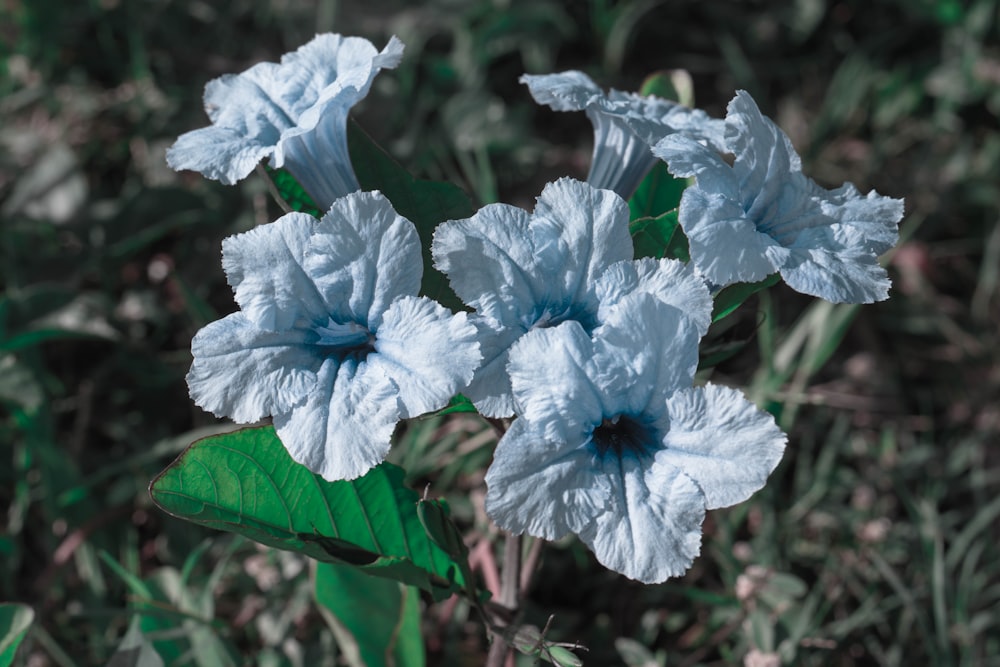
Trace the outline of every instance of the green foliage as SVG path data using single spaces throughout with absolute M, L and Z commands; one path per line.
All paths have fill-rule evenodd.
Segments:
M 25 637 L 34 619 L 34 611 L 25 605 L 4 603 L 0 605 L 0 667 L 8 667 L 12 664 L 18 648 Z
M 391 580 L 372 576 L 355 567 L 333 563 L 317 563 L 314 574 L 316 599 L 321 613 L 334 634 L 343 657 L 351 667 L 372 667 L 382 665 L 400 667 L 421 667 L 425 665 L 424 647 L 421 632 L 421 607 L 418 589 Z
M 243 534 L 264 544 L 301 553 L 321 561 L 354 565 L 370 575 L 386 577 L 423 589 L 440 600 L 463 587 L 462 566 L 428 537 L 417 516 L 417 494 L 403 486 L 403 470 L 384 463 L 357 480 L 328 482 L 292 460 L 271 427 L 257 427 L 196 441 L 149 486 L 154 502 L 173 515 L 207 526 Z
M 667 258 L 685 261 L 690 260 L 687 241 L 678 223 L 678 215 L 675 209 L 653 218 L 641 218 L 631 221 L 629 228 L 633 240 L 635 256 L 640 257 Z
M 725 288 L 715 296 L 713 306 L 712 321 L 717 322 L 729 315 L 747 300 L 750 296 L 759 291 L 775 285 L 780 281 L 780 274 L 775 273 L 760 281 L 753 283 L 738 283 Z

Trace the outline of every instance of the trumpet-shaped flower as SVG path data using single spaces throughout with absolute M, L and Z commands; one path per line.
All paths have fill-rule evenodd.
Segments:
M 665 99 L 612 90 L 606 95 L 584 72 L 567 71 L 562 73 L 543 75 L 522 75 L 520 82 L 525 83 L 536 101 L 558 111 L 585 111 L 594 126 L 594 147 L 588 182 L 595 187 L 613 190 L 624 198 L 628 199 L 657 161 L 649 149 L 666 135 L 679 132 L 714 146 L 723 146 L 723 121 L 709 118 L 705 113 Z
M 576 533 L 606 567 L 647 584 L 683 574 L 700 550 L 701 525 L 706 510 L 740 503 L 761 487 L 783 454 L 785 438 L 771 416 L 758 410 L 736 390 L 719 386 L 692 387 L 700 335 L 680 311 L 647 295 L 634 296 L 591 336 L 576 321 L 530 332 L 518 341 L 510 355 L 510 370 L 519 417 L 499 442 L 487 477 L 486 511 L 500 528 L 552 540 Z
M 710 322 L 711 298 L 703 281 L 689 268 L 677 261 L 645 259 L 632 261 L 633 249 L 628 230 L 628 207 L 624 200 L 611 191 L 597 189 L 586 183 L 567 178 L 546 185 L 532 214 L 511 205 L 493 204 L 480 209 L 472 218 L 442 223 L 435 232 L 432 251 L 436 267 L 448 276 L 452 288 L 465 304 L 477 310 L 475 321 L 480 333 L 483 363 L 469 387 L 463 391 L 486 417 L 507 417 L 515 412 L 507 369 L 508 351 L 518 338 L 533 328 L 551 327 L 568 320 L 578 321 L 588 333 L 614 312 L 628 293 L 647 293 L 681 309 L 703 335 Z
M 191 342 L 194 360 L 186 381 L 196 405 L 244 424 L 272 415 L 278 435 L 294 459 L 329 480 L 356 478 L 385 459 L 396 422 L 440 408 L 471 379 L 480 359 L 476 334 L 465 313 L 455 315 L 432 300 L 417 296 L 422 272 L 421 250 L 413 224 L 397 214 L 381 193 L 355 193 L 338 200 L 321 220 L 296 212 L 223 242 L 223 265 L 241 310 L 203 328 Z
M 667 136 L 652 149 L 655 155 L 666 161 L 669 169 L 675 176 L 696 178 L 696 185 L 684 190 L 678 216 L 689 242 L 692 260 L 708 281 L 723 286 L 738 282 L 756 282 L 776 271 L 795 290 L 834 302 L 869 303 L 887 298 L 890 280 L 876 258 L 898 242 L 897 225 L 903 214 L 903 202 L 871 192 L 865 197 L 849 182 L 834 190 L 825 190 L 802 173 L 800 160 L 787 136 L 771 121 L 763 116 L 749 94 L 741 90 L 729 104 L 726 122 L 726 144 L 736 159 L 731 167 L 719 154 L 681 135 Z
M 367 95 L 374 77 L 382 68 L 396 68 L 402 56 L 403 44 L 394 36 L 380 53 L 367 39 L 322 33 L 293 53 L 284 54 L 280 63 L 260 63 L 237 75 L 226 75 L 207 83 L 203 102 L 213 125 L 183 134 L 167 152 L 167 161 L 175 170 L 190 169 L 228 185 L 244 179 L 263 158 L 269 157 L 272 168 L 285 167 L 324 211 L 338 198 L 360 188 L 349 158 L 346 131 L 348 110 Z

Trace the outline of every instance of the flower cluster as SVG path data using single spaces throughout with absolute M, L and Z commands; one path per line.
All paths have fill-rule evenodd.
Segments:
M 581 72 L 522 77 L 536 100 L 559 111 L 584 110 L 595 125 L 595 151 L 587 183 L 565 177 L 545 186 L 532 213 L 503 203 L 485 206 L 471 217 L 439 224 L 430 249 L 435 264 L 470 311 L 454 314 L 418 292 L 423 269 L 420 243 L 413 226 L 379 193 L 359 190 L 346 150 L 346 119 L 349 108 L 366 94 L 377 71 L 398 64 L 403 47 L 394 37 L 380 53 L 366 40 L 323 34 L 282 60 L 209 83 L 205 98 L 213 126 L 182 135 L 167 157 L 174 168 L 192 168 L 229 184 L 244 177 L 265 157 L 290 171 L 327 213 L 320 219 L 296 213 L 223 242 L 223 267 L 241 310 L 205 327 L 194 337 L 188 385 L 197 405 L 242 423 L 272 416 L 278 435 L 294 459 L 330 480 L 357 478 L 385 458 L 397 421 L 440 409 L 457 393 L 466 394 L 485 417 L 516 417 L 499 442 L 487 476 L 486 510 L 502 529 L 552 539 L 577 534 L 605 566 L 645 583 L 683 574 L 699 551 L 705 510 L 738 504 L 760 489 L 781 458 L 787 439 L 772 419 L 732 388 L 695 385 L 699 345 L 712 321 L 713 289 L 779 272 L 794 289 L 837 301 L 866 302 L 887 297 L 888 279 L 875 259 L 894 244 L 903 203 L 872 193 L 863 198 L 851 184 L 829 192 L 806 178 L 790 142 L 743 91 L 737 94 L 724 121 L 668 101 L 601 89 Z M 680 199 L 679 221 L 689 240 L 692 262 L 634 257 L 626 200 L 658 158 L 674 175 L 696 179 Z

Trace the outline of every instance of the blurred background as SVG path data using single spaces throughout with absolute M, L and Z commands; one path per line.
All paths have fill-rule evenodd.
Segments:
M 276 218 L 280 213 L 257 176 L 231 188 L 165 167 L 164 152 L 178 134 L 207 124 L 200 98 L 207 80 L 297 48 L 319 31 L 359 34 L 381 46 L 394 33 L 407 45 L 402 66 L 382 74 L 354 117 L 415 175 L 460 183 L 478 203 L 504 201 L 530 208 L 545 182 L 564 175 L 586 177 L 592 133 L 586 117 L 535 106 L 519 75 L 582 68 L 603 86 L 635 91 L 652 71 L 681 68 L 691 73 L 697 105 L 720 118 L 736 89 L 746 89 L 791 137 L 810 176 L 829 188 L 846 181 L 907 201 L 899 247 L 886 258 L 894 283 L 890 301 L 862 307 L 821 304 L 778 286 L 750 302 L 710 334 L 714 352 L 739 352 L 711 371 L 711 380 L 742 387 L 791 434 L 787 454 L 765 489 L 739 507 L 708 513 L 702 555 L 685 578 L 643 587 L 605 570 L 573 539 L 547 548 L 525 619 L 542 627 L 553 612 L 550 639 L 586 643 L 585 664 L 635 667 L 713 665 L 1000 665 L 1000 3 L 996 0 L 628 0 L 431 0 L 427 2 L 274 0 L 3 0 L 0 11 L 0 600 L 31 604 L 37 616 L 18 658 L 31 666 L 106 665 L 134 616 L 168 665 L 341 665 L 343 661 L 311 599 L 307 562 L 173 519 L 151 505 L 146 486 L 190 441 L 229 428 L 190 404 L 185 384 L 191 336 L 203 325 L 236 309 L 219 263 L 221 238 Z M 484 533 L 482 474 L 493 446 L 481 423 L 430 418 L 411 425 L 394 455 L 416 481 L 448 496 L 463 527 Z M 434 606 L 424 616 L 429 665 L 482 665 L 486 637 L 468 609 Z

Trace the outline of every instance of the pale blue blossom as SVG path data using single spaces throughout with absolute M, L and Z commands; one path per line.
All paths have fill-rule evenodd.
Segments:
M 193 402 L 213 413 L 246 424 L 271 415 L 279 437 L 294 459 L 329 480 L 357 478 L 384 459 L 397 421 L 442 408 L 471 378 L 480 358 L 476 333 L 465 313 L 454 314 L 428 298 L 417 296 L 423 267 L 418 236 L 411 222 L 398 215 L 381 193 L 356 193 L 337 200 L 322 219 L 294 212 L 273 222 L 223 241 L 223 265 L 241 311 L 210 324 L 197 333 L 191 345 L 194 360 L 187 379 Z
M 679 132 L 714 146 L 721 146 L 723 141 L 723 121 L 711 118 L 701 110 L 691 109 L 675 102 L 653 96 L 643 96 L 611 89 L 606 95 L 585 73 L 576 70 L 546 75 L 522 75 L 520 82 L 525 83 L 536 101 L 558 111 L 585 111 L 594 126 L 594 151 L 587 181 L 595 187 L 611 189 L 627 200 L 657 161 L 649 149 L 666 135 Z
M 617 194 L 566 177 L 544 187 L 533 213 L 505 204 L 492 204 L 481 209 L 472 218 L 442 223 L 435 232 L 432 249 L 436 267 L 448 276 L 452 288 L 464 303 L 476 310 L 475 324 L 479 329 L 483 363 L 469 387 L 463 391 L 487 417 L 509 417 L 514 411 L 507 368 L 509 348 L 527 331 L 575 319 L 588 333 L 614 312 L 627 293 L 647 293 L 681 309 L 703 335 L 711 318 L 711 297 L 702 279 L 690 268 L 677 261 L 646 259 L 632 261 L 633 248 L 628 229 L 629 207 Z
M 769 119 L 763 116 L 749 94 L 741 90 L 729 104 L 726 125 L 726 145 L 736 158 L 731 167 L 720 154 L 679 134 L 666 137 L 652 149 L 676 177 L 696 177 L 697 184 L 684 190 L 678 219 L 689 241 L 692 260 L 708 281 L 723 286 L 738 282 L 756 282 L 776 272 L 795 290 L 834 302 L 867 303 L 887 299 L 890 280 L 876 259 L 898 241 L 898 223 L 903 214 L 903 202 L 871 192 L 865 197 L 849 182 L 834 190 L 825 190 L 801 172 L 801 161 L 786 135 Z
M 575 533 L 607 568 L 648 584 L 683 574 L 699 551 L 704 511 L 740 503 L 762 487 L 782 456 L 786 438 L 769 415 L 758 410 L 736 390 L 720 386 L 692 387 L 698 357 L 698 332 L 679 310 L 644 294 L 628 298 L 628 307 L 619 310 L 590 336 L 577 321 L 530 332 L 520 339 L 510 354 L 510 371 L 518 416 L 499 443 L 487 475 L 486 511 L 498 526 L 516 534 L 524 533 L 551 540 Z
M 402 56 L 403 44 L 394 36 L 380 53 L 367 39 L 322 33 L 294 52 L 283 55 L 280 63 L 260 63 L 237 75 L 230 74 L 208 82 L 203 102 L 213 125 L 183 134 L 167 152 L 167 161 L 175 170 L 190 169 L 228 185 L 243 179 L 267 156 L 274 168 L 284 167 L 294 176 L 321 209 L 326 210 L 337 198 L 360 189 L 348 155 L 346 128 L 349 109 L 367 95 L 374 78 L 382 68 L 396 68 Z

